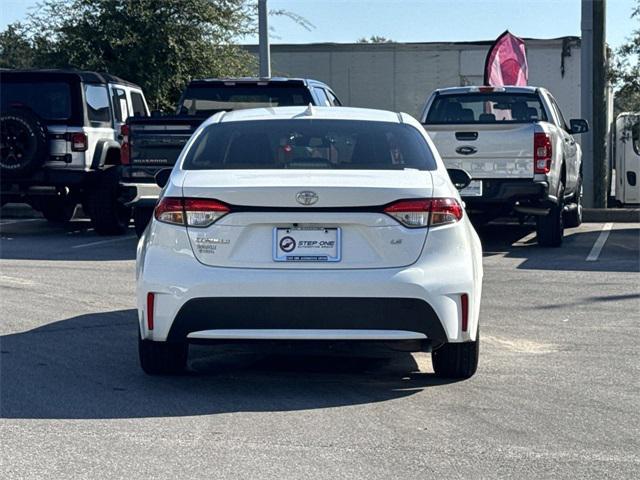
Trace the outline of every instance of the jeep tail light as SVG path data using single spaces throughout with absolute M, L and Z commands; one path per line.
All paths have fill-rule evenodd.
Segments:
M 551 168 L 552 154 L 552 147 L 550 135 L 546 133 L 534 133 L 534 173 L 539 174 L 548 174 Z
M 460 220 L 463 215 L 463 209 L 456 199 L 452 198 L 436 198 L 432 199 L 401 200 L 385 207 L 384 212 L 392 216 L 402 224 L 407 227 L 412 228 L 420 228 L 430 226 L 435 226 L 454 223 Z
M 210 199 L 188 198 L 164 197 L 156 207 L 154 213 L 156 219 L 161 222 L 178 225 L 182 225 L 201 228 L 209 226 L 231 211 L 228 206 L 218 201 Z
M 121 136 L 122 140 L 120 152 L 120 161 L 121 165 L 130 165 L 130 155 L 129 132 L 129 126 L 125 124 L 121 126 Z
M 147 295 L 147 306 L 146 304 L 147 324 L 148 330 L 153 330 L 154 326 L 154 312 L 155 294 L 150 291 Z
M 85 152 L 88 148 L 88 143 L 86 134 L 82 132 L 78 132 L 76 133 L 71 133 L 69 139 L 71 143 L 71 150 L 77 152 Z

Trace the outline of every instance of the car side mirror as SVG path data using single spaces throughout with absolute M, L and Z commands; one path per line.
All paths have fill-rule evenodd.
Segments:
M 156 173 L 154 178 L 156 183 L 160 188 L 164 188 L 168 182 L 173 169 L 169 168 L 165 168 L 163 169 L 162 169 Z
M 470 175 L 464 170 L 460 169 L 447 169 L 450 178 L 455 187 L 459 190 L 461 190 L 465 188 L 471 183 L 472 179 Z
M 583 119 L 570 119 L 570 134 L 580 134 L 588 132 L 589 128 L 588 122 Z

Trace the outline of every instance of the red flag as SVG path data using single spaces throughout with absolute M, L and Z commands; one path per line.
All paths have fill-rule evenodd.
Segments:
M 512 85 L 521 86 L 527 85 L 528 75 L 528 66 L 526 56 L 525 44 L 523 40 L 513 35 L 507 30 L 497 38 L 487 54 L 485 65 L 484 80 L 484 85 L 495 86 Z

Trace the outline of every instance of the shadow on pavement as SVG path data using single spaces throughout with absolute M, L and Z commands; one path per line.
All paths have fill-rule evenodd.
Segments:
M 214 347 L 196 347 L 190 356 L 191 373 L 177 377 L 148 377 L 140 370 L 137 357 L 137 323 L 135 310 L 123 310 L 75 317 L 22 333 L 6 335 L 0 338 L 2 361 L 0 365 L 0 412 L 3 418 L 91 419 L 202 415 L 238 411 L 283 411 L 322 408 L 378 402 L 412 395 L 428 387 L 448 383 L 429 374 L 419 372 L 413 357 L 407 353 L 394 353 L 390 361 L 336 357 L 309 357 L 293 355 L 260 356 L 247 351 L 243 353 L 222 353 Z
M 602 230 L 584 231 L 577 229 L 566 229 L 562 247 L 555 248 L 540 247 L 537 242 L 533 225 L 503 224 L 488 224 L 477 229 L 483 245 L 484 257 L 502 255 L 506 258 L 524 259 L 516 268 L 523 269 L 566 271 L 640 272 L 640 229 L 636 227 L 627 227 L 612 229 L 597 261 L 585 261 Z

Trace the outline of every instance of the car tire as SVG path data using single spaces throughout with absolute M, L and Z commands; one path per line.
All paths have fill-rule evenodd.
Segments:
M 480 337 L 478 331 L 476 341 L 459 343 L 447 343 L 432 352 L 432 362 L 434 371 L 437 377 L 443 378 L 466 379 L 471 377 L 476 373 L 479 359 Z
M 188 344 L 184 343 L 176 343 L 142 340 L 139 335 L 138 342 L 139 358 L 141 367 L 144 372 L 149 375 L 177 375 L 183 373 L 186 369 L 188 354 Z
M 546 247 L 559 247 L 562 245 L 564 233 L 564 203 L 563 198 L 564 192 L 564 188 L 561 184 L 558 195 L 558 203 L 551 207 L 547 215 L 537 217 L 537 226 L 536 230 L 538 245 Z
M 126 232 L 128 228 L 132 213 L 132 209 L 119 201 L 119 191 L 120 193 L 118 173 L 116 168 L 111 168 L 100 173 L 98 178 L 87 195 L 88 208 L 93 227 L 98 235 L 120 235 Z
M 64 197 L 54 197 L 41 202 L 40 209 L 45 219 L 52 223 L 61 224 L 68 223 L 73 218 L 77 205 L 77 204 Z
M 583 218 L 583 186 L 582 175 L 580 175 L 578 182 L 576 186 L 576 192 L 573 200 L 576 206 L 575 208 L 565 213 L 564 218 L 564 223 L 566 227 L 570 228 L 574 228 L 578 227 L 582 224 Z
M 143 234 L 153 215 L 154 209 L 150 207 L 135 207 L 134 210 L 133 216 L 136 235 L 140 238 Z
M 49 155 L 48 150 L 47 129 L 43 120 L 34 112 L 25 108 L 12 108 L 0 116 L 0 142 L 2 146 L 0 150 L 0 175 L 10 178 L 23 177 L 28 176 L 40 167 Z

